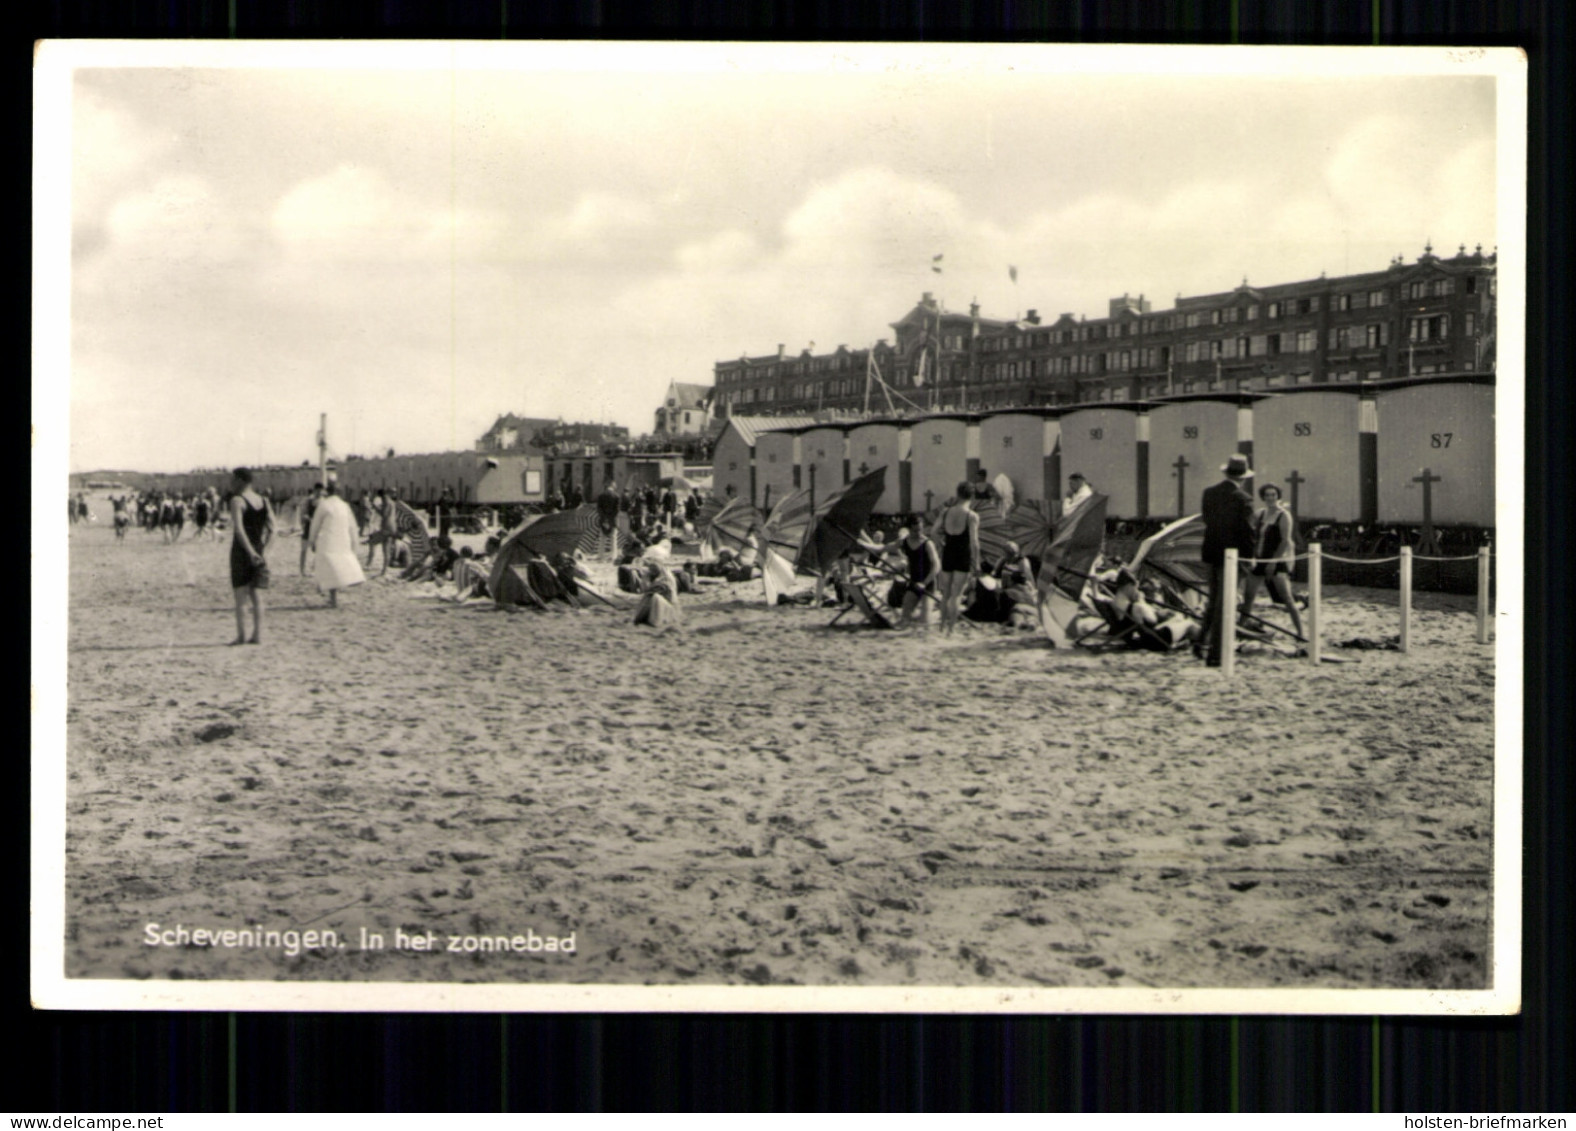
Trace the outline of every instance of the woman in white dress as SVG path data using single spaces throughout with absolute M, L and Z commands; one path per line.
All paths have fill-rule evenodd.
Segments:
M 327 592 L 329 607 L 337 607 L 337 590 L 363 583 L 365 578 L 357 553 L 357 523 L 349 506 L 337 493 L 337 486 L 330 482 L 312 517 L 309 539 L 314 554 L 314 577 L 320 590 Z

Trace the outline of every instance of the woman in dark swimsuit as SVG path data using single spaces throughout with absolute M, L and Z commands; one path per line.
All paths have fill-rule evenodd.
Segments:
M 233 474 L 232 484 L 233 496 L 230 503 L 232 538 L 230 561 L 231 582 L 235 597 L 237 636 L 231 644 L 260 643 L 263 618 L 261 591 L 269 582 L 264 552 L 273 532 L 273 517 L 267 502 L 252 489 L 252 472 L 246 468 L 236 468 Z M 253 632 L 249 640 L 245 634 L 244 608 L 249 596 L 253 612 Z
M 922 630 L 928 633 L 931 594 L 941 570 L 941 558 L 935 544 L 926 534 L 923 516 L 915 515 L 899 544 L 906 560 L 907 572 L 902 595 L 899 628 L 910 627 L 916 606 L 920 614 L 919 622 Z
M 1290 587 L 1290 574 L 1296 562 L 1295 535 L 1295 518 L 1281 500 L 1280 488 L 1267 482 L 1259 490 L 1265 508 L 1255 517 L 1256 545 L 1256 563 L 1246 581 L 1241 608 L 1242 619 L 1251 618 L 1253 606 L 1262 579 L 1271 596 L 1288 611 L 1298 641 L 1304 640 L 1301 619 Z
M 938 523 L 941 540 L 941 577 L 942 629 L 948 636 L 952 633 L 960 614 L 961 601 L 968 582 L 980 569 L 979 516 L 972 508 L 973 489 L 968 483 L 959 483 L 956 501 L 943 512 Z

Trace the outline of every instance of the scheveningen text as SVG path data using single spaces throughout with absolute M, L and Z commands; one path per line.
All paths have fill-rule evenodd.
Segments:
M 147 946 L 244 948 L 257 949 L 281 949 L 291 957 L 308 950 L 343 948 L 347 944 L 331 929 L 301 931 L 294 929 L 275 930 L 260 928 L 201 928 L 189 929 L 179 922 L 172 927 L 165 927 L 158 923 L 147 923 L 144 929 L 144 941 Z

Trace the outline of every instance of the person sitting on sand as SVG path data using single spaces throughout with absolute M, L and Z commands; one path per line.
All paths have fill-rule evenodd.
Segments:
M 454 601 L 460 602 L 472 597 L 482 597 L 489 596 L 487 586 L 490 572 L 486 557 L 474 554 L 472 547 L 466 546 L 461 549 L 452 570 L 455 587 Z
M 647 558 L 641 568 L 642 577 L 641 588 L 642 597 L 632 620 L 635 625 L 648 625 L 658 629 L 682 624 L 682 616 L 679 605 L 677 583 L 668 567 L 663 561 L 653 558 Z
M 975 591 L 974 599 L 963 614 L 974 622 L 1006 624 L 1013 619 L 1013 611 L 1021 604 L 1034 604 L 1032 565 L 1014 542 L 1008 542 L 1006 553 L 986 575 L 981 577 Z
M 1182 613 L 1157 609 L 1132 572 L 1123 566 L 1117 572 L 1114 582 L 1114 593 L 1110 600 L 1110 607 L 1116 619 L 1114 631 L 1120 632 L 1127 624 L 1141 628 L 1127 637 L 1129 647 L 1158 651 L 1171 651 L 1202 639 L 1202 626 L 1197 620 Z
M 458 556 L 452 549 L 452 540 L 446 535 L 439 535 L 431 541 L 427 555 L 421 562 L 415 563 L 404 570 L 401 575 L 401 581 L 436 581 L 447 578 Z
M 580 598 L 581 581 L 590 581 L 589 575 L 581 564 L 581 552 L 577 550 L 573 553 L 561 552 L 553 558 L 551 564 L 564 599 L 575 608 L 582 608 L 583 604 Z
M 233 533 L 230 561 L 231 584 L 234 593 L 237 636 L 232 644 L 260 644 L 262 639 L 263 607 L 261 592 L 269 586 L 269 574 L 264 553 L 274 531 L 272 512 L 266 500 L 252 488 L 253 474 L 249 468 L 239 467 L 232 472 L 231 526 Z M 249 599 L 253 614 L 253 631 L 249 641 L 245 633 L 244 608 Z

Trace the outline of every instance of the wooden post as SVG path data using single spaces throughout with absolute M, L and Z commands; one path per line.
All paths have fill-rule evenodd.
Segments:
M 1309 595 L 1307 632 L 1309 637 L 1308 655 L 1312 664 L 1317 666 L 1321 661 L 1321 628 L 1320 624 L 1322 573 L 1322 547 L 1320 543 L 1310 543 L 1308 547 L 1308 577 Z
M 1480 645 L 1489 643 L 1490 566 L 1490 548 L 1486 545 L 1479 548 L 1477 553 L 1478 579 L 1477 630 L 1477 641 Z
M 1412 548 L 1404 545 L 1400 550 L 1400 651 L 1404 654 L 1409 653 L 1411 606 L 1412 572 Z
M 1237 626 L 1237 590 L 1238 550 L 1231 548 L 1225 551 L 1221 605 L 1217 613 L 1221 622 L 1221 668 L 1224 678 L 1229 681 L 1234 678 Z

